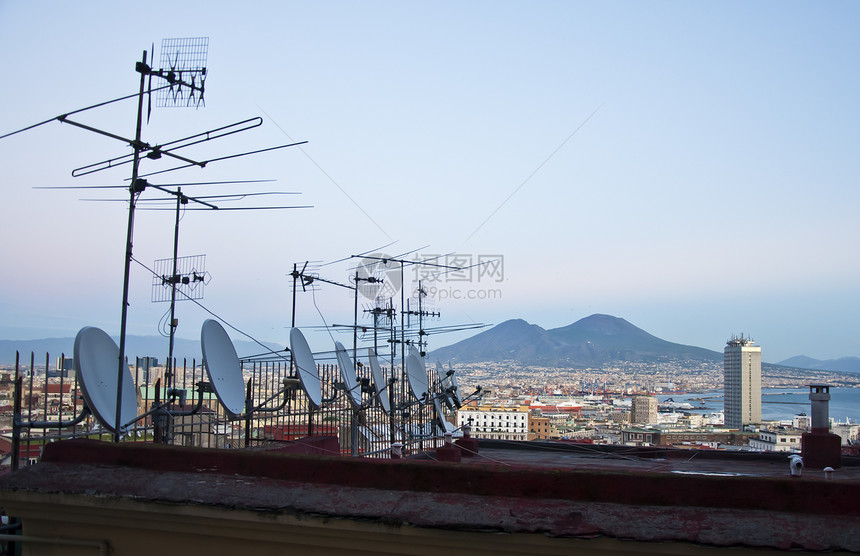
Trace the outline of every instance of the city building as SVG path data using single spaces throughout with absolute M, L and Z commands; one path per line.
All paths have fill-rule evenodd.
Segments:
M 725 446 L 743 446 L 748 443 L 753 433 L 747 433 L 730 430 L 718 429 L 679 429 L 663 430 L 656 428 L 641 428 L 633 427 L 622 429 L 621 443 L 630 446 L 645 446 L 654 445 L 679 447 L 693 445 L 712 447 Z
M 724 351 L 724 403 L 725 427 L 735 429 L 742 429 L 746 426 L 761 423 L 761 347 L 753 344 L 752 339 L 741 337 L 733 337 L 728 341 Z
M 774 430 L 763 430 L 759 432 L 758 437 L 751 437 L 749 441 L 749 446 L 751 450 L 756 451 L 781 452 L 795 452 L 799 453 L 801 450 L 801 439 L 803 431 L 791 428 L 781 427 Z
M 688 413 L 683 415 L 678 418 L 675 424 L 679 427 L 689 429 L 703 428 L 704 424 L 704 418 L 702 415 L 694 413 Z
M 860 425 L 853 423 L 836 423 L 831 426 L 831 432 L 840 436 L 842 445 L 845 446 L 860 444 Z
M 626 428 L 622 430 L 622 444 L 624 445 L 647 446 L 659 443 L 659 430 L 647 428 Z
M 656 397 L 652 396 L 635 396 L 632 398 L 630 422 L 634 424 L 640 424 L 644 425 L 651 424 L 656 424 L 658 421 L 658 402 Z
M 792 426 L 797 429 L 806 430 L 811 427 L 811 418 L 804 413 L 799 413 L 792 418 Z
M 529 431 L 528 440 L 546 440 L 558 438 L 559 434 L 556 426 L 552 423 L 550 418 L 536 415 L 529 415 L 528 421 L 529 427 Z
M 461 409 L 457 415 L 457 426 L 472 425 L 472 435 L 478 438 L 483 438 L 505 440 L 517 440 L 524 441 L 528 440 L 528 407 L 523 405 L 518 407 L 480 407 L 476 409 Z
M 69 372 L 74 372 L 74 358 L 62 356 L 57 358 L 56 363 L 57 370 L 63 372 L 65 376 L 69 376 Z

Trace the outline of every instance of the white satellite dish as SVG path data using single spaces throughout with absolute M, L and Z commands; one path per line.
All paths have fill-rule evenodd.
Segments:
M 303 334 L 298 328 L 292 328 L 290 332 L 290 342 L 293 361 L 297 367 L 297 371 L 300 382 L 312 406 L 317 410 L 320 406 L 322 401 L 321 384 L 319 375 L 313 355 Z
M 442 434 L 450 433 L 454 436 L 461 436 L 463 435 L 458 433 L 457 427 L 446 419 L 440 402 L 438 398 L 434 398 L 434 404 L 440 424 L 440 430 Z
M 438 397 L 433 397 L 433 403 L 440 425 L 443 425 L 446 420 L 445 419 L 443 410 L 442 406 Z
M 368 358 L 372 376 L 374 388 L 381 406 L 386 414 L 390 413 L 390 401 L 389 392 L 387 388 L 388 385 L 383 372 L 379 363 L 378 358 L 373 348 L 368 348 Z
M 137 418 L 137 399 L 133 376 L 124 361 L 120 371 L 119 356 L 119 348 L 110 336 L 100 329 L 93 327 L 84 327 L 77 334 L 74 344 L 74 362 L 81 385 L 83 396 L 87 406 L 105 428 L 112 432 L 123 432 L 126 426 Z M 121 408 L 120 423 L 116 423 L 117 417 L 118 371 L 123 373 L 121 396 Z
M 345 388 L 348 393 L 348 397 L 355 409 L 360 409 L 362 404 L 361 395 L 361 391 L 358 385 L 358 381 L 354 366 L 345 348 L 341 343 L 336 341 L 335 345 L 337 362 L 342 376 Z
M 429 390 L 425 365 L 417 353 L 411 353 L 406 359 L 407 377 L 411 392 L 419 401 L 422 405 L 426 402 L 425 398 Z
M 245 408 L 245 385 L 241 365 L 233 344 L 223 327 L 216 320 L 208 319 L 203 323 L 201 334 L 201 343 L 204 365 L 208 374 L 210 382 L 220 402 L 230 417 L 234 418 L 242 414 Z

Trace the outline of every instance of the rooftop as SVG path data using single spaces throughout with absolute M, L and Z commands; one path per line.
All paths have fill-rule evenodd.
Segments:
M 73 440 L 48 445 L 41 463 L 0 478 L 0 505 L 24 518 L 25 536 L 50 531 L 55 535 L 103 539 L 121 553 L 151 553 L 167 540 L 153 531 L 176 531 L 194 540 L 197 552 L 203 547 L 224 547 L 240 536 L 242 549 L 266 554 L 265 547 L 252 545 L 290 524 L 290 546 L 337 551 L 338 542 L 354 551 L 409 553 L 451 552 L 475 554 L 513 552 L 545 553 L 650 552 L 683 554 L 718 553 L 718 547 L 731 547 L 731 554 L 744 554 L 736 547 L 805 550 L 860 550 L 860 465 L 846 457 L 832 480 L 824 480 L 822 471 L 805 471 L 800 479 L 789 478 L 787 458 L 715 452 L 482 441 L 477 456 L 465 453 L 461 463 L 434 462 L 430 452 L 403 461 L 312 455 L 315 446 L 305 446 L 299 455 L 276 450 L 219 450 Z M 193 523 L 209 520 L 223 524 L 205 535 Z M 274 553 L 285 548 L 284 538 L 267 547 Z M 343 535 L 360 535 L 345 544 Z
M 504 466 L 520 466 L 588 471 L 620 471 L 628 473 L 687 475 L 788 478 L 789 474 L 788 454 L 755 452 L 651 447 L 633 447 L 550 442 L 514 442 L 482 440 L 478 457 L 462 459 L 466 465 L 477 465 L 493 463 Z M 843 457 L 843 466 L 834 471 L 833 479 L 840 482 L 860 483 L 860 458 Z M 825 476 L 823 470 L 806 467 L 802 473 L 802 479 L 824 480 Z

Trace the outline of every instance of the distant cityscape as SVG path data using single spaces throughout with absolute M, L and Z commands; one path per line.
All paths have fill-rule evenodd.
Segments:
M 666 342 L 614 316 L 594 314 L 568 326 L 548 331 L 515 318 L 456 344 L 428 353 L 426 382 L 436 392 L 447 379 L 434 367 L 436 361 L 454 360 L 438 368 L 452 370 L 459 384 L 456 405 L 448 395 L 436 394 L 432 404 L 423 402 L 403 414 L 432 428 L 416 438 L 439 438 L 431 422 L 440 430 L 487 439 L 518 441 L 549 441 L 636 446 L 668 446 L 703 449 L 801 452 L 801 436 L 812 429 L 809 394 L 791 400 L 788 411 L 776 418 L 762 416 L 763 388 L 804 392 L 813 384 L 860 393 L 860 374 L 762 364 L 762 348 L 742 335 L 729 338 L 723 353 Z M 309 434 L 307 420 L 319 420 L 312 430 L 337 435 L 341 446 L 351 454 L 384 450 L 391 442 L 388 418 L 376 402 L 363 411 L 358 428 L 344 399 L 319 412 L 309 412 L 302 401 L 286 412 L 243 424 L 225 415 L 216 397 L 206 393 L 203 413 L 178 421 L 170 439 L 181 444 L 211 447 L 242 446 L 249 442 L 294 440 Z M 29 420 L 57 420 L 79 413 L 83 402 L 75 376 L 73 358 L 57 356 L 54 361 L 28 357 L 19 362 L 18 376 L 26 376 L 22 402 Z M 155 387 L 167 376 L 157 357 L 137 357 L 130 365 L 137 392 L 137 414 L 144 414 L 159 398 L 166 399 L 167 390 Z M 278 389 L 291 368 L 280 363 L 275 366 L 252 365 L 244 368 L 244 381 L 255 389 L 254 397 L 262 402 L 279 397 Z M 0 366 L 0 453 L 8 460 L 11 451 L 15 366 Z M 854 422 L 826 417 L 825 432 L 837 435 L 848 452 L 860 446 L 860 426 L 855 412 Z M 181 389 L 188 400 L 196 397 L 194 386 L 204 373 L 199 360 L 180 362 Z M 323 385 L 335 392 L 342 389 L 336 365 L 318 364 Z M 134 439 L 147 440 L 158 436 L 154 423 L 144 419 L 134 431 Z M 93 422 L 79 424 L 73 434 L 90 435 L 100 427 Z M 395 387 L 401 400 L 414 399 L 406 391 L 406 376 Z M 359 361 L 355 371 L 370 384 L 367 367 Z
M 596 394 L 606 392 L 612 394 L 699 392 L 723 390 L 723 365 L 719 363 L 692 363 L 688 361 L 657 363 L 629 362 L 601 368 L 575 368 L 529 365 L 508 361 L 495 362 L 463 363 L 455 366 L 461 383 L 473 388 L 479 384 L 499 392 L 515 392 L 533 395 L 577 395 L 585 393 Z M 821 382 L 844 388 L 860 388 L 860 375 L 830 371 L 821 371 L 769 365 L 763 365 L 762 388 L 804 388 L 811 382 Z
M 860 375 L 765 365 L 762 373 L 760 357 L 754 361 L 760 387 L 751 394 L 757 397 L 758 411 L 736 422 L 726 419 L 733 407 L 723 399 L 728 392 L 726 378 L 731 371 L 728 352 L 723 364 L 708 361 L 622 362 L 600 368 L 571 368 L 528 365 L 513 361 L 460 364 L 454 366 L 461 397 L 467 400 L 460 408 L 443 409 L 441 417 L 461 430 L 468 425 L 474 437 L 518 441 L 537 440 L 637 446 L 657 445 L 704 449 L 772 451 L 800 451 L 800 436 L 811 427 L 808 407 L 799 407 L 785 418 L 772 420 L 761 418 L 761 388 L 802 390 L 812 383 L 827 384 L 836 389 L 860 389 Z M 55 419 L 78 412 L 81 401 L 73 388 L 73 360 L 56 361 L 56 369 L 47 376 L 38 368 L 28 376 L 24 403 L 30 419 Z M 239 430 L 220 417 L 210 429 L 198 421 L 190 427 L 198 430 L 182 442 L 207 446 L 237 445 Z M 0 433 L 6 440 L 0 443 L 0 450 L 8 462 L 13 408 L 13 367 L 0 367 Z M 152 398 L 155 382 L 165 374 L 155 358 L 139 359 L 135 370 L 142 413 Z M 839 422 L 833 418 L 829 424 L 847 450 L 856 450 L 860 440 L 860 426 L 855 422 Z M 302 426 L 261 424 L 252 432 L 257 439 L 299 437 L 303 433 Z M 274 380 L 258 394 L 265 398 L 274 394 Z M 324 429 L 344 435 L 343 424 Z M 219 408 L 214 397 L 205 404 L 214 412 Z M 339 423 L 339 416 L 324 418 L 331 424 Z M 342 445 L 349 446 L 349 438 L 341 438 Z M 246 372 L 246 380 L 255 374 Z
M 748 405 L 759 407 L 757 416 L 735 417 L 737 423 L 726 423 L 726 415 L 731 414 L 733 405 L 740 405 L 740 398 L 726 404 L 722 397 L 731 389 L 726 387 L 726 375 L 733 373 L 728 354 L 723 364 L 703 362 L 629 363 L 597 369 L 575 369 L 524 365 L 513 362 L 489 362 L 458 365 L 456 369 L 464 392 L 471 392 L 480 386 L 481 398 L 458 411 L 457 426 L 473 424 L 476 437 L 509 440 L 550 440 L 629 445 L 669 445 L 689 448 L 801 452 L 801 435 L 811 428 L 808 404 L 795 410 L 788 418 L 773 420 L 761 419 L 761 388 L 807 390 L 810 383 L 827 384 L 835 388 L 860 389 L 860 375 L 765 365 L 766 373 L 762 375 L 759 348 L 757 401 Z M 841 437 L 843 446 L 854 451 L 860 443 L 860 425 L 856 422 L 840 422 L 831 418 L 830 430 Z M 683 395 L 694 403 L 665 400 L 659 404 L 657 396 Z M 699 392 L 698 398 L 687 396 Z

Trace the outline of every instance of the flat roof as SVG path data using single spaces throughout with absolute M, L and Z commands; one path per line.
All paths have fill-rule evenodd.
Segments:
M 293 515 L 326 516 L 447 529 L 511 533 L 536 533 L 553 537 L 593 538 L 598 536 L 645 541 L 682 541 L 712 545 L 860 551 L 860 464 L 848 457 L 828 481 L 820 471 L 804 469 L 802 479 L 789 478 L 787 455 L 535 442 L 480 441 L 477 454 L 465 455 L 460 463 L 434 461 L 436 452 L 427 452 L 402 460 L 284 454 L 274 450 L 223 450 L 74 439 L 46 445 L 42 462 L 0 477 L 0 504 L 10 509 L 33 503 L 95 505 L 118 499 L 141 504 L 141 512 L 155 502 L 160 513 L 169 512 L 169 505 L 182 506 L 181 513 L 193 512 L 195 507 L 256 511 L 264 521 L 274 512 Z
M 474 456 L 461 460 L 467 465 L 481 465 L 492 464 L 541 468 L 605 471 L 613 470 L 634 473 L 690 474 L 725 476 L 774 477 L 789 477 L 789 452 L 760 452 L 673 448 L 661 447 L 634 447 L 553 442 L 517 442 L 490 440 L 481 440 L 479 452 Z M 833 480 L 860 483 L 860 458 L 843 456 L 841 467 L 833 472 Z M 806 467 L 802 472 L 801 478 L 825 479 L 823 470 Z

